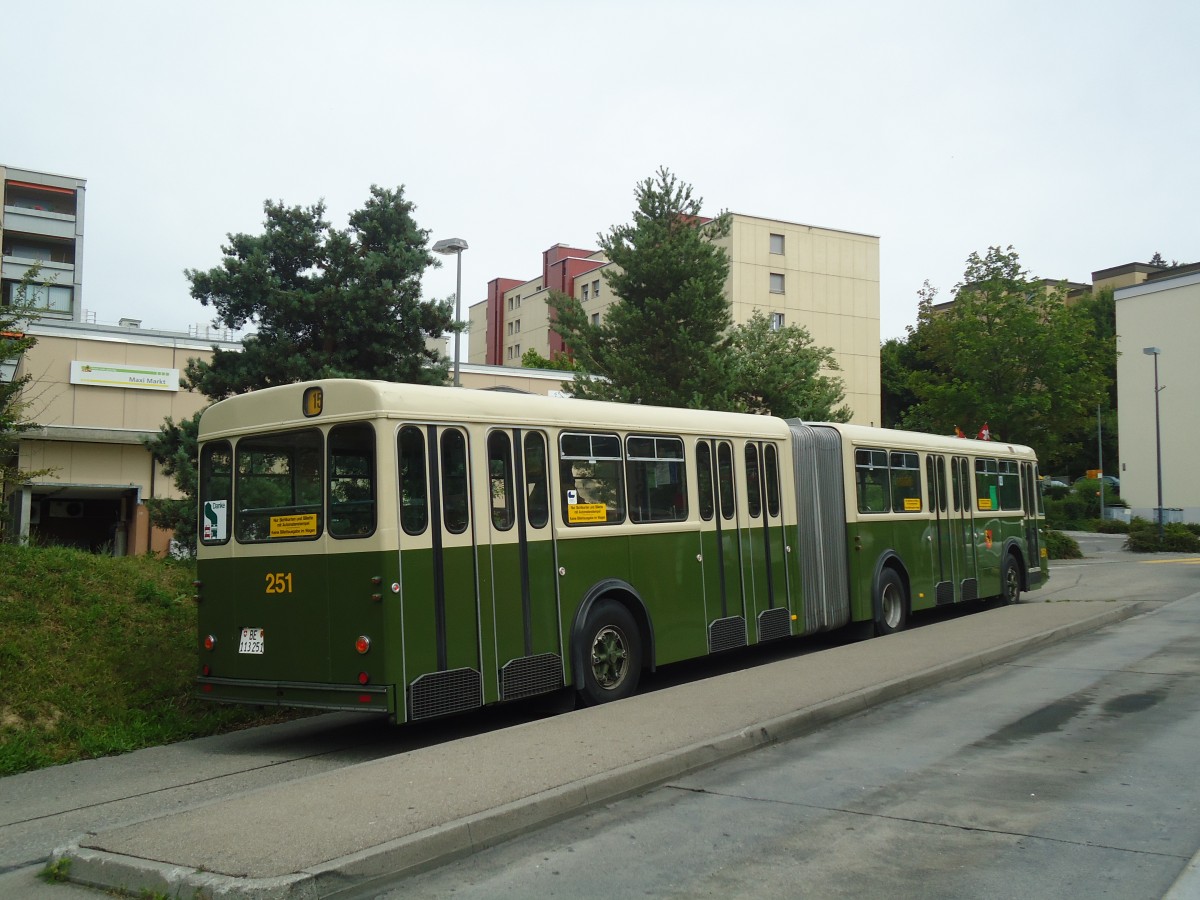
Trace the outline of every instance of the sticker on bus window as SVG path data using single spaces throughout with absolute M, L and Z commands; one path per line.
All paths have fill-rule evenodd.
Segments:
M 207 542 L 220 542 L 227 539 L 227 501 L 205 501 L 203 511 L 203 540 Z
M 921 511 L 921 500 L 918 498 L 906 497 L 904 500 L 904 511 Z
M 578 495 L 576 489 L 567 489 L 567 501 L 568 505 L 574 505 L 578 503 Z
M 990 510 L 993 508 L 991 499 L 984 497 L 980 497 L 978 500 L 978 507 L 980 511 Z
M 307 537 L 317 535 L 317 514 L 302 514 L 300 515 L 274 516 L 270 517 L 270 538 Z
M 600 523 L 607 522 L 607 508 L 605 503 L 591 503 L 581 504 L 577 503 L 568 506 L 568 520 L 569 524 Z

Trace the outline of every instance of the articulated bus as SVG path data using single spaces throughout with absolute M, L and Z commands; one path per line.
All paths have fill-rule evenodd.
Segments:
M 993 596 L 1011 604 L 1048 575 L 1035 454 L 1028 447 L 839 424 L 814 424 L 763 416 L 627 405 L 489 391 L 353 380 L 323 380 L 262 390 L 220 401 L 205 411 L 200 424 L 198 573 L 200 696 L 222 702 L 370 711 L 407 723 L 573 687 L 589 705 L 628 696 L 645 670 L 725 650 L 855 625 L 882 635 L 902 630 L 912 611 Z

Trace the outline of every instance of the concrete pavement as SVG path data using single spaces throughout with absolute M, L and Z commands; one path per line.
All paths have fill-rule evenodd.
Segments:
M 797 735 L 926 686 L 968 675 L 1024 652 L 1132 616 L 1138 603 L 1027 601 L 1016 607 L 991 609 L 884 638 L 838 647 L 641 695 L 615 704 L 565 714 L 251 791 L 243 795 L 87 835 L 56 851 L 53 858 L 68 860 L 71 881 L 109 889 L 263 900 L 328 897 L 460 856 L 729 757 Z

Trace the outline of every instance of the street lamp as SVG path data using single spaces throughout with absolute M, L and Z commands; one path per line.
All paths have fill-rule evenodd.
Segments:
M 1159 384 L 1158 361 L 1161 349 L 1157 347 L 1147 347 L 1143 349 L 1143 354 L 1154 356 L 1155 406 L 1157 472 L 1157 496 L 1158 540 L 1161 549 L 1163 538 L 1163 518 L 1164 514 L 1163 505 L 1162 466 L 1159 393 L 1162 389 Z
M 438 241 L 433 245 L 432 251 L 445 255 L 455 254 L 457 258 L 457 278 L 455 298 L 455 320 L 456 330 L 454 336 L 454 353 L 453 386 L 460 387 L 460 353 L 461 319 L 460 311 L 461 299 L 461 255 L 463 251 L 469 248 L 467 242 L 460 238 L 451 238 Z

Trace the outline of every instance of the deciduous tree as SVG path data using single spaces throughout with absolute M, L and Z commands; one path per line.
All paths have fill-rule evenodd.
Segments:
M 773 330 L 771 321 L 763 311 L 755 310 L 750 320 L 733 329 L 730 349 L 731 408 L 786 418 L 800 418 L 810 421 L 849 422 L 851 411 L 841 403 L 845 397 L 844 384 L 839 376 L 828 374 L 840 370 L 830 347 L 816 346 L 806 328 L 788 325 Z
M 972 252 L 950 308 L 934 311 L 931 297 L 922 298 L 916 326 L 908 331 L 920 368 L 913 370 L 907 382 L 918 401 L 903 414 L 903 427 L 952 434 L 957 425 L 970 434 L 987 422 L 993 438 L 1033 445 L 1047 467 L 1052 467 L 1079 449 L 1079 441 L 1107 389 L 1103 359 L 1098 356 L 1094 322 L 1087 308 L 1066 306 L 1058 292 L 1052 292 L 1022 269 L 1018 255 L 1012 248 L 990 247 L 984 257 Z

